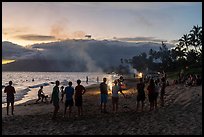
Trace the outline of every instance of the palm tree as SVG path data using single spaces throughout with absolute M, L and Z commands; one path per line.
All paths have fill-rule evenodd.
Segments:
M 183 48 L 183 46 L 181 42 L 178 43 L 180 44 L 176 44 L 175 52 L 176 50 L 178 57 L 179 60 L 180 58 L 183 59 L 186 55 L 186 48 Z
M 192 49 L 187 53 L 187 60 L 189 65 L 191 65 L 197 63 L 199 60 L 198 53 L 196 52 Z
M 188 34 L 184 34 L 180 40 L 179 38 L 179 42 L 181 42 L 181 45 L 186 47 L 187 51 L 190 43 L 189 35 Z
M 201 29 L 198 35 L 198 40 L 200 45 L 198 46 L 201 53 L 202 51 L 202 26 Z
M 202 33 L 201 30 L 202 32 L 202 27 L 200 27 L 197 25 L 198 26 L 193 26 L 193 28 L 190 32 L 189 37 L 190 35 L 189 39 L 190 37 L 190 43 L 193 47 L 194 46 L 196 52 L 198 50 L 195 48 L 199 47 L 202 41 L 201 39 L 200 41 L 200 33 Z

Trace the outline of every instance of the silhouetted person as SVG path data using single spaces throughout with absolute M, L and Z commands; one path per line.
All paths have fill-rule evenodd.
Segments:
M 117 84 L 119 87 L 120 92 L 122 92 L 122 83 L 120 79 L 118 79 L 117 82 Z
M 164 70 L 163 72 L 163 77 L 165 78 L 165 82 L 167 80 L 167 76 Z
M 88 85 L 88 76 L 86 76 L 86 82 Z
M 66 115 L 66 111 L 68 106 L 69 114 L 69 118 L 71 116 L 72 106 L 73 106 L 73 102 L 74 88 L 72 87 L 72 83 L 71 80 L 68 84 L 70 85 L 66 87 L 65 90 L 66 98 L 65 105 L 64 114 L 64 118 Z
M 141 100 L 142 106 L 142 110 L 141 108 L 142 112 L 144 107 L 145 93 L 145 90 L 144 92 L 145 85 L 142 78 L 140 78 L 140 81 L 137 85 L 137 92 L 138 90 L 137 98 L 137 105 L 136 112 L 139 108 L 140 102 Z
M 108 97 L 108 87 L 106 83 L 107 79 L 105 78 L 103 78 L 103 81 L 100 85 L 101 100 L 100 109 L 101 107 L 101 114 L 102 112 L 107 113 L 106 106 L 107 101 Z M 102 105 L 104 105 L 103 109 L 102 110 Z
M 150 105 L 150 111 L 154 109 L 154 105 L 155 91 L 155 84 L 153 79 L 151 77 L 149 84 L 147 88 L 148 92 L 148 94 Z
M 155 87 L 154 100 L 154 108 L 157 109 L 157 101 L 159 93 L 160 88 L 159 85 L 159 79 L 158 79 L 156 80 L 155 81 Z
M 83 102 L 82 96 L 86 91 L 85 87 L 81 85 L 80 86 L 81 80 L 77 80 L 77 84 L 78 84 L 75 88 L 75 104 L 78 108 L 78 116 L 83 115 L 83 110 L 82 106 Z
M 14 94 L 16 93 L 15 89 L 12 85 L 12 81 L 9 81 L 9 85 L 5 87 L 4 93 L 7 93 L 7 115 L 9 115 L 9 106 L 11 102 L 11 109 L 12 107 L 11 111 L 12 109 L 11 113 L 13 116 L 14 106 Z
M 61 102 L 63 102 L 64 94 L 64 86 L 61 86 L 60 91 L 61 89 Z
M 97 84 L 99 81 L 99 77 L 97 75 Z
M 52 119 L 55 119 L 58 111 L 59 109 L 59 87 L 58 87 L 60 84 L 60 82 L 58 81 L 55 82 L 56 84 L 53 89 L 52 95 L 50 103 L 53 103 L 54 109 L 54 111 Z
M 113 112 L 117 112 L 118 110 L 118 105 L 119 97 L 118 92 L 120 92 L 125 98 L 125 96 L 121 89 L 120 90 L 120 86 L 118 84 L 118 80 L 115 80 L 114 82 L 114 86 L 112 88 L 112 98 Z
M 166 85 L 166 82 L 164 77 L 163 76 L 161 80 L 162 84 L 161 82 L 161 87 L 160 96 L 161 106 L 164 106 L 164 97 Z
M 200 75 L 196 75 L 196 85 L 199 86 L 203 83 L 202 82 Z
M 124 81 L 124 79 L 121 75 L 119 79 L 122 84 Z
M 43 86 L 40 86 L 40 89 L 38 91 L 38 99 L 36 100 L 36 104 L 41 98 L 41 102 L 43 102 L 43 99 L 45 99 L 49 96 L 45 96 L 44 92 L 43 91 Z

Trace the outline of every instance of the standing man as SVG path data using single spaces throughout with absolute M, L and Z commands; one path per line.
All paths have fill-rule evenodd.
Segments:
M 86 82 L 88 85 L 88 76 L 86 76 Z
M 164 98 L 166 85 L 165 77 L 162 77 L 161 82 L 160 96 L 160 100 L 162 108 L 164 105 Z
M 66 114 L 67 107 L 70 107 L 68 108 L 69 112 L 69 118 L 71 116 L 72 106 L 73 106 L 73 102 L 74 88 L 72 87 L 72 83 L 71 80 L 68 84 L 70 85 L 66 87 L 65 90 L 66 97 L 65 106 L 64 112 L 64 116 L 65 118 Z
M 97 83 L 99 83 L 99 77 L 97 75 Z
M 81 80 L 77 80 L 77 86 L 75 88 L 75 104 L 78 108 L 78 117 L 83 115 L 83 110 L 82 106 L 83 102 L 82 96 L 86 91 L 85 87 L 81 85 L 80 86 Z
M 104 113 L 102 112 L 107 113 L 106 106 L 107 101 L 108 97 L 108 87 L 106 83 L 107 79 L 105 78 L 103 78 L 103 81 L 100 85 L 101 100 L 101 104 L 100 109 L 101 107 L 101 113 Z M 104 109 L 102 109 L 102 105 L 104 104 Z
M 144 92 L 145 85 L 142 78 L 140 78 L 140 81 L 137 85 L 137 106 L 136 111 L 138 111 L 140 103 L 141 101 L 142 105 L 141 111 L 143 111 L 145 98 L 145 90 Z
M 14 94 L 15 92 L 16 94 L 15 89 L 12 85 L 12 81 L 9 81 L 9 85 L 5 87 L 4 93 L 7 93 L 7 115 L 9 115 L 9 106 L 11 102 L 11 106 L 12 110 L 11 113 L 13 116 L 14 106 Z
M 53 89 L 52 95 L 50 103 L 53 103 L 54 109 L 54 111 L 52 119 L 54 120 L 56 117 L 57 113 L 59 109 L 59 87 L 57 87 L 61 84 L 60 83 L 58 80 L 54 83 L 56 83 L 55 87 Z

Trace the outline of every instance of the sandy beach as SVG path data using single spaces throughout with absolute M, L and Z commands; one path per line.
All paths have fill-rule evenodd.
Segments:
M 144 112 L 136 111 L 136 100 L 137 92 L 135 88 L 137 83 L 133 81 L 127 81 L 128 86 L 126 90 L 122 91 L 128 96 L 125 99 L 120 93 L 119 100 L 119 111 L 116 115 L 112 111 L 111 94 L 109 93 L 107 108 L 109 113 L 105 114 L 100 112 L 100 107 L 99 109 L 100 102 L 99 85 L 93 85 L 87 88 L 87 92 L 83 95 L 83 105 L 84 115 L 80 117 L 74 117 L 77 113 L 77 108 L 73 106 L 73 114 L 71 118 L 63 118 L 64 103 L 60 103 L 60 109 L 56 121 L 51 120 L 53 109 L 53 105 L 49 103 L 41 103 L 35 104 L 36 99 L 15 106 L 14 116 L 6 116 L 6 108 L 2 108 L 2 134 L 5 135 L 68 135 L 72 134 L 83 135 L 96 135 L 94 134 L 103 135 L 202 135 L 202 86 L 186 87 L 183 85 L 171 85 L 166 88 L 165 102 L 165 106 L 161 107 L 158 100 L 158 109 L 153 111 L 149 112 L 149 105 L 148 98 L 146 98 Z

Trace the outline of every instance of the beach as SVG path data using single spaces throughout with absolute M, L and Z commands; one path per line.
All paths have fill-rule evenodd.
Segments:
M 35 104 L 35 100 L 31 100 L 23 104 L 15 105 L 14 112 L 14 116 L 6 116 L 6 108 L 2 108 L 2 134 L 5 135 L 72 135 L 70 134 L 79 135 L 202 135 L 202 86 L 187 87 L 181 84 L 166 86 L 165 106 L 161 108 L 159 100 L 158 102 L 158 110 L 149 111 L 149 105 L 148 98 L 146 98 L 145 103 L 144 112 L 138 111 L 136 113 L 136 99 L 137 95 L 136 86 L 136 82 L 131 80 L 127 81 L 127 89 L 123 91 L 127 98 L 124 98 L 120 93 L 119 98 L 119 106 L 118 113 L 113 113 L 112 110 L 111 93 L 109 90 L 109 94 L 107 106 L 108 113 L 100 113 L 100 98 L 99 85 L 97 84 L 87 87 L 87 91 L 83 97 L 83 116 L 79 117 L 76 117 L 77 109 L 74 105 L 72 116 L 71 118 L 63 118 L 64 103 L 60 103 L 60 109 L 55 121 L 51 120 L 54 108 L 52 104 L 48 103 L 41 103 Z M 51 89 L 52 87 L 48 85 L 47 89 Z M 39 89 L 31 89 L 35 91 Z

